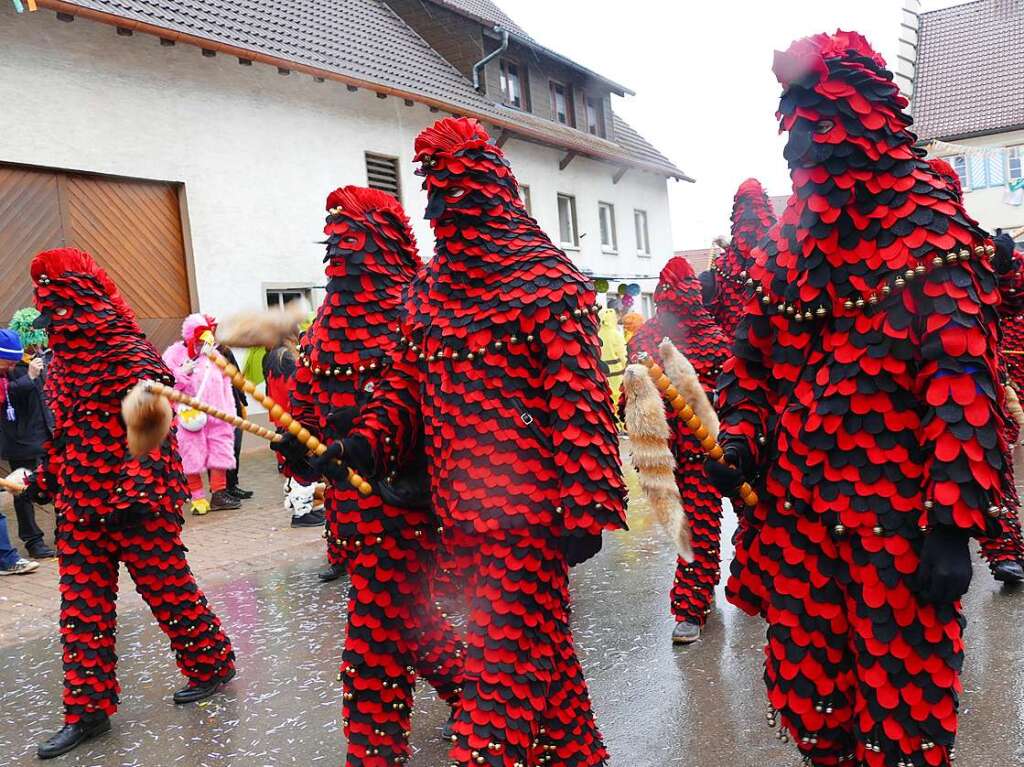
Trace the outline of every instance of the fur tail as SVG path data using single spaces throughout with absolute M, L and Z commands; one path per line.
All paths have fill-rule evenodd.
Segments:
M 173 412 L 171 405 L 164 397 L 146 391 L 143 383 L 139 383 L 131 390 L 122 402 L 122 415 L 127 428 L 127 439 L 129 452 L 135 458 L 141 457 L 159 446 L 166 437 L 171 427 Z
M 663 364 L 663 368 L 669 379 L 692 409 L 709 432 L 716 440 L 719 432 L 719 419 L 706 393 L 692 364 L 685 355 L 676 348 L 668 338 L 664 338 L 659 346 L 659 351 Z
M 644 365 L 630 365 L 625 370 L 623 384 L 626 399 L 625 423 L 630 439 L 630 452 L 639 476 L 639 481 L 655 516 L 671 537 L 679 555 L 688 563 L 694 561 L 689 524 L 684 511 L 674 471 L 675 461 L 669 446 L 670 432 L 661 396 Z
M 1017 440 L 1024 444 L 1024 411 L 1017 393 L 1013 385 L 1007 384 L 1005 388 L 1007 410 L 1019 428 L 1020 434 Z
M 291 302 L 281 309 L 277 309 L 260 312 L 249 312 L 233 315 L 221 322 L 217 334 L 217 341 L 228 346 L 239 348 L 262 347 L 272 349 L 281 345 L 288 339 L 299 336 L 299 326 L 307 318 L 309 311 L 305 301 L 297 300 Z

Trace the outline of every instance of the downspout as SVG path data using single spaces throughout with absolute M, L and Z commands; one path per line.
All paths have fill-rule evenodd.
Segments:
M 502 41 L 500 47 L 483 58 L 474 65 L 472 71 L 474 89 L 479 92 L 481 88 L 480 77 L 481 70 L 491 61 L 502 54 L 508 49 L 510 37 L 508 30 L 504 29 L 500 26 L 494 26 L 493 31 L 500 33 L 502 37 Z

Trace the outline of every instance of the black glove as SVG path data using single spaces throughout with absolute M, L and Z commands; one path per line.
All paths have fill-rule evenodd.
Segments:
M 326 418 L 329 435 L 334 439 L 338 439 L 347 435 L 360 411 L 357 407 L 345 407 L 331 410 L 328 414 Z
M 995 253 L 992 260 L 994 268 L 998 274 L 1005 274 L 1011 271 L 1013 267 L 1013 258 L 1015 247 L 1014 239 L 1006 232 L 1002 232 L 993 237 L 993 243 L 995 247 Z
M 343 462 L 339 463 L 344 453 L 344 447 L 342 441 L 337 441 L 328 446 L 325 452 L 310 459 L 309 464 L 313 471 L 322 476 L 335 485 L 342 485 L 348 482 L 348 468 Z
M 113 509 L 100 518 L 107 530 L 120 531 L 139 526 L 150 513 L 148 506 L 140 503 L 134 503 L 126 507 Z
M 969 548 L 969 535 L 964 531 L 951 526 L 939 525 L 929 532 L 925 538 L 917 571 L 911 578 L 910 585 L 924 601 L 935 603 L 951 603 L 959 599 L 968 589 L 972 576 L 972 566 Z
M 46 492 L 40 488 L 31 475 L 28 475 L 25 482 L 26 486 L 24 490 L 17 494 L 17 499 L 25 499 L 34 505 L 50 505 L 53 501 L 52 497 Z
M 593 534 L 579 529 L 563 535 L 562 542 L 563 551 L 568 565 L 572 567 L 582 563 L 593 557 L 601 550 L 603 543 L 603 538 L 601 534 Z
M 715 489 L 725 497 L 735 496 L 745 479 L 746 474 L 752 462 L 752 457 L 745 443 L 738 441 L 726 443 L 723 448 L 724 464 L 709 458 L 705 463 L 705 473 L 709 481 Z
M 310 470 L 309 453 L 305 446 L 293 435 L 289 433 L 285 433 L 282 440 L 271 443 L 271 449 L 281 456 L 289 470 L 298 475 L 308 474 Z

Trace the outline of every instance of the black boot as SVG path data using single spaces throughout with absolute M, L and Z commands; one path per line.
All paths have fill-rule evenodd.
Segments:
M 59 732 L 38 746 L 37 755 L 39 759 L 51 759 L 69 752 L 81 744 L 111 730 L 108 716 L 104 713 L 98 712 L 93 714 L 84 716 L 77 723 L 65 725 Z
M 241 501 L 224 490 L 213 493 L 210 499 L 210 511 L 229 510 L 239 509 L 241 506 Z
M 992 575 L 995 580 L 1010 584 L 1015 584 L 1024 582 L 1024 568 L 1016 561 L 1003 561 L 992 566 Z
M 321 571 L 318 575 L 319 580 L 323 582 L 330 582 L 336 580 L 342 576 L 345 571 L 343 565 L 334 564 L 328 566 L 325 570 Z
M 254 492 L 250 490 L 244 489 L 236 485 L 237 486 L 228 487 L 227 492 L 231 495 L 240 500 L 247 500 L 253 498 Z
M 325 511 L 321 508 L 306 513 L 300 516 L 293 516 L 290 525 L 292 527 L 322 527 L 325 523 Z
M 449 718 L 443 726 L 441 732 L 441 737 L 442 741 L 450 743 L 455 739 L 454 730 L 457 714 L 456 710 L 453 706 Z
M 220 688 L 233 679 L 236 674 L 235 669 L 231 669 L 229 673 L 222 677 L 217 677 L 205 682 L 191 682 L 184 688 L 174 693 L 173 698 L 174 703 L 180 705 L 193 703 L 207 698 L 218 692 Z

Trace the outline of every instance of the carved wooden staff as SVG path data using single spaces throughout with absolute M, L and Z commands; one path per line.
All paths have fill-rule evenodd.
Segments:
M 327 447 L 271 397 L 256 391 L 256 385 L 250 381 L 234 366 L 212 348 L 206 347 L 203 351 L 206 357 L 211 360 L 232 383 L 235 387 L 258 400 L 267 410 L 271 420 L 281 425 L 312 453 L 318 456 L 326 452 Z M 350 467 L 347 467 L 349 484 L 364 496 L 372 494 L 372 486 Z
M 710 458 L 724 464 L 725 462 L 723 450 L 676 388 L 662 369 L 650 355 L 645 355 L 639 360 L 646 366 L 653 381 L 675 412 L 699 442 Z M 746 505 L 753 507 L 758 503 L 758 496 L 749 483 L 743 482 L 739 489 L 739 496 Z
M 145 391 L 165 398 L 202 412 L 212 417 L 226 422 L 236 427 L 272 442 L 280 441 L 282 437 L 277 432 L 245 419 L 233 413 L 228 413 L 212 406 L 192 396 L 183 393 L 171 387 L 156 381 L 144 381 L 143 386 Z

